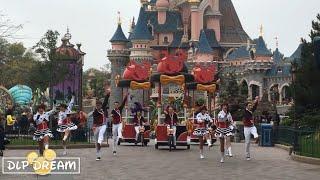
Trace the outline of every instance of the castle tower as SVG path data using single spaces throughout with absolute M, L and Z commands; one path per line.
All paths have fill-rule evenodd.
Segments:
M 156 4 L 156 8 L 158 12 L 158 23 L 160 24 L 164 24 L 166 21 L 166 15 L 167 17 L 166 13 L 170 5 L 168 1 L 169 0 L 157 0 Z
M 128 40 L 124 34 L 121 25 L 121 21 L 119 16 L 117 31 L 116 29 L 116 31 L 110 40 L 112 47 L 112 49 L 108 50 L 108 54 L 107 56 L 109 60 L 111 63 L 111 88 L 110 105 L 110 109 L 114 109 L 113 105 L 115 101 L 121 102 L 122 100 L 122 96 L 121 92 L 122 92 L 120 88 L 116 87 L 116 82 L 117 76 L 121 77 L 126 65 L 129 61 L 129 57 L 130 53 L 129 49 L 127 49 Z
M 152 49 L 150 47 L 150 43 L 153 38 L 151 33 L 146 23 L 146 15 L 145 8 L 141 6 L 140 10 L 139 17 L 132 33 L 130 37 L 130 40 L 132 44 L 132 46 L 130 49 L 131 53 L 130 56 L 130 60 L 135 62 L 137 63 L 141 63 L 144 61 L 150 62 L 150 64 L 154 64 L 153 63 Z M 143 99 L 142 94 L 143 94 L 143 90 L 130 90 L 131 97 L 129 102 L 129 106 L 134 102 L 138 102 L 142 103 Z
M 189 3 L 191 8 L 191 37 L 190 41 L 195 42 L 197 43 L 200 32 L 201 27 L 200 29 L 199 17 L 199 9 L 198 9 L 200 4 L 200 0 L 188 0 Z
M 130 56 L 130 60 L 133 60 L 139 63 L 140 63 L 144 60 L 148 60 L 151 64 L 152 63 L 153 57 L 151 53 L 150 43 L 153 38 L 151 33 L 147 26 L 147 24 L 145 24 L 146 20 L 146 15 L 145 10 L 142 6 L 140 9 L 139 17 L 136 25 L 130 37 L 130 40 L 132 44 L 132 48 L 130 48 L 131 53 Z

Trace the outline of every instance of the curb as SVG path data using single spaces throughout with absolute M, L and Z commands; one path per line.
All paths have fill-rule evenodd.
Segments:
M 6 148 L 6 149 L 11 150 L 21 150 L 30 149 L 35 150 L 33 149 L 38 149 L 38 145 L 15 145 L 9 146 L 11 145 L 7 145 Z M 67 145 L 67 148 L 69 149 L 73 149 L 90 148 L 95 148 L 95 144 L 71 144 Z M 62 145 L 49 145 L 50 149 L 63 149 Z M 109 147 L 109 144 L 102 144 L 102 147 Z
M 320 158 L 315 158 L 303 156 L 298 155 L 294 154 L 291 155 L 291 159 L 293 159 L 293 160 L 305 163 L 317 165 L 320 165 Z
M 289 155 L 291 155 L 293 151 L 293 147 L 291 146 L 284 145 L 280 144 L 274 144 L 275 147 L 285 150 L 289 152 Z

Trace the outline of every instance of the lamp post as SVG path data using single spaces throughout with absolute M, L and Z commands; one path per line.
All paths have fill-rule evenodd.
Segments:
M 298 149 L 298 121 L 296 117 L 296 95 L 295 90 L 296 82 L 295 84 L 296 76 L 297 64 L 298 63 L 295 62 L 291 63 L 291 70 L 292 84 L 293 98 L 294 114 L 293 112 L 294 126 L 294 136 L 293 149 L 295 153 Z

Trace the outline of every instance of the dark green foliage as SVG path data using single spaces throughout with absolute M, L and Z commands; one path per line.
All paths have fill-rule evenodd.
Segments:
M 320 85 L 319 80 L 320 74 L 320 70 L 317 66 L 316 61 L 314 55 L 314 48 L 312 42 L 314 37 L 320 35 L 320 15 L 318 15 L 317 20 L 312 22 L 312 29 L 310 34 L 311 42 L 303 41 L 303 46 L 301 55 L 301 59 L 296 60 L 293 64 L 293 66 L 296 70 L 295 76 L 295 80 L 293 84 L 293 95 L 295 99 L 295 106 L 291 110 L 290 114 L 292 118 L 298 120 L 299 124 L 300 125 L 312 127 L 320 127 Z
M 236 121 L 240 121 L 242 120 L 243 112 L 245 105 L 247 101 L 247 94 L 243 94 L 244 90 L 240 91 L 240 86 L 238 85 L 235 77 L 234 74 L 230 74 L 230 76 L 222 76 L 221 81 L 219 93 L 219 103 L 228 103 L 230 112 L 232 115 L 234 120 Z

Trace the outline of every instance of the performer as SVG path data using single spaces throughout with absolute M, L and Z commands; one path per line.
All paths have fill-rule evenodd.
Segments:
M 216 137 L 219 137 L 220 139 L 220 146 L 221 158 L 220 162 L 222 163 L 224 162 L 224 158 L 225 148 L 224 149 L 225 140 L 228 136 L 232 135 L 232 130 L 229 125 L 231 121 L 232 122 L 233 122 L 232 117 L 229 111 L 228 110 L 228 104 L 226 103 L 224 104 L 222 104 L 222 109 L 218 114 L 218 119 L 216 123 L 217 127 L 216 132 Z M 231 151 L 231 145 L 230 147 L 230 153 Z
M 167 108 L 167 111 L 165 111 L 165 117 L 164 122 L 167 126 L 167 130 L 169 129 L 173 129 L 172 135 L 173 133 L 174 148 L 176 148 L 176 126 L 178 121 L 178 117 L 176 112 L 175 112 L 173 107 L 170 104 Z
M 96 160 L 99 161 L 101 160 L 101 149 L 102 143 L 104 140 L 104 135 L 107 127 L 106 122 L 106 118 L 104 109 L 106 109 L 106 104 L 108 103 L 102 103 L 101 101 L 97 100 L 96 105 L 96 107 L 93 113 L 93 126 L 92 128 L 94 133 L 96 150 Z M 104 102 L 108 102 L 108 100 L 110 96 L 110 92 L 107 92 L 107 94 L 105 97 Z
M 115 108 L 111 111 L 112 121 L 112 125 L 113 143 L 113 155 L 116 155 L 117 148 L 118 144 L 118 142 L 122 137 L 122 126 L 123 128 L 122 119 L 122 111 L 124 107 L 127 100 L 127 96 L 129 95 L 126 95 L 121 104 L 120 106 L 119 103 L 120 102 L 114 102 L 114 106 Z
M 142 111 L 144 111 L 140 103 L 136 102 L 135 103 L 135 108 L 131 110 L 133 111 L 132 112 L 136 115 L 134 115 L 133 122 L 135 126 L 136 137 L 135 140 L 136 140 L 135 144 L 139 143 L 138 142 L 138 140 L 141 128 L 144 132 L 144 126 L 147 122 L 147 118 L 146 120 L 142 115 Z
M 204 141 L 204 137 L 206 137 L 207 143 L 209 147 L 212 147 L 211 140 L 210 136 L 209 135 L 208 126 L 210 122 L 212 123 L 213 121 L 209 114 L 207 112 L 207 108 L 204 106 L 201 107 L 201 112 L 197 114 L 196 119 L 198 126 L 193 133 L 194 135 L 199 137 L 200 158 L 203 159 L 204 159 L 203 149 Z
M 72 122 L 70 117 L 67 117 L 74 113 L 73 111 L 72 113 L 72 108 L 74 104 L 75 97 L 73 95 L 71 99 L 71 100 L 68 105 L 68 106 L 65 104 L 60 104 L 59 110 L 60 109 L 58 116 L 58 126 L 57 131 L 61 133 L 63 136 L 62 143 L 64 150 L 63 155 L 66 155 L 67 153 L 66 146 L 66 142 L 70 135 L 70 131 L 76 130 L 77 129 L 77 125 L 76 125 Z
M 251 160 L 250 155 L 250 142 L 251 134 L 253 135 L 255 140 L 258 140 L 258 135 L 256 127 L 254 125 L 254 120 L 253 113 L 256 109 L 258 105 L 259 99 L 259 98 L 257 95 L 254 102 L 247 102 L 246 107 L 243 118 L 244 129 L 245 143 L 245 148 L 246 160 Z
M 45 112 L 46 107 L 44 104 L 40 104 L 37 109 L 37 113 L 34 115 L 33 119 L 36 125 L 36 131 L 35 131 L 33 139 L 39 142 L 39 151 L 40 155 L 42 155 L 44 150 L 49 148 L 49 138 L 52 138 L 53 136 L 52 132 L 51 131 L 48 127 L 47 121 L 48 123 L 49 121 L 49 117 L 54 113 L 56 109 L 55 105 L 54 105 L 52 110 L 47 112 Z

